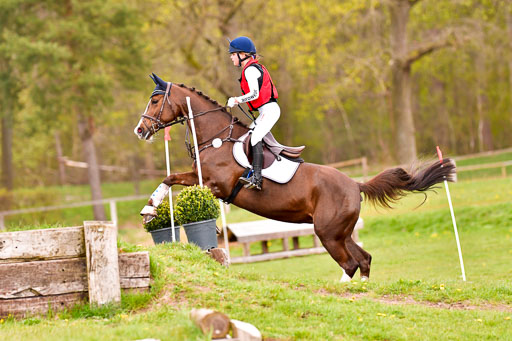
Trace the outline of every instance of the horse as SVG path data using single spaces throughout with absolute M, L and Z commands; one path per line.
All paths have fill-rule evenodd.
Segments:
M 305 162 L 301 163 L 292 179 L 287 184 L 280 184 L 264 178 L 261 191 L 242 188 L 234 199 L 233 204 L 263 217 L 291 223 L 313 223 L 316 234 L 327 251 L 342 269 L 341 282 L 350 281 L 359 268 L 362 281 L 369 280 L 372 256 L 352 240 L 351 235 L 360 213 L 362 198 L 361 192 L 374 205 L 388 208 L 399 199 L 412 192 L 425 192 L 444 180 L 455 181 L 455 165 L 453 160 L 446 158 L 432 163 L 425 163 L 409 172 L 400 167 L 385 170 L 366 182 L 356 182 L 343 173 L 332 167 Z M 151 77 L 156 85 L 144 112 L 134 130 L 138 138 L 142 140 L 151 141 L 157 131 L 167 126 L 185 122 L 190 130 L 191 120 L 187 117 L 188 109 L 185 97 L 189 97 L 195 125 L 199 155 L 192 155 L 200 158 L 203 183 L 210 188 L 215 196 L 222 199 L 228 197 L 237 183 L 244 170 L 235 160 L 232 154 L 233 143 L 251 129 L 236 119 L 224 106 L 192 87 L 166 82 L 153 74 Z M 159 195 L 162 199 L 170 187 L 176 184 L 186 186 L 199 184 L 197 164 L 194 160 L 191 172 L 169 174 L 158 187 L 166 189 Z M 154 196 L 148 202 L 149 211 L 141 212 L 145 220 L 149 220 L 156 215 Z M 212 140 L 219 137 L 223 143 L 219 146 L 212 147 Z

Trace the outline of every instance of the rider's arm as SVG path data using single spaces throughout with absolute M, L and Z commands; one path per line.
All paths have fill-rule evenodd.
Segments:
M 249 88 L 249 92 L 242 96 L 236 97 L 236 101 L 239 103 L 243 103 L 257 99 L 259 96 L 259 89 L 258 78 L 262 76 L 262 73 L 254 66 L 250 66 L 244 71 L 245 75 Z

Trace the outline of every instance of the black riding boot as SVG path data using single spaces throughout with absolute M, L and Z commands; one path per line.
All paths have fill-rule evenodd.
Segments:
M 261 175 L 263 160 L 263 149 L 262 140 L 256 144 L 256 145 L 252 146 L 253 156 L 253 160 L 252 165 L 253 169 L 253 173 L 250 178 L 240 178 L 241 181 L 246 183 L 244 187 L 249 189 L 253 189 L 261 190 L 262 182 L 262 175 Z

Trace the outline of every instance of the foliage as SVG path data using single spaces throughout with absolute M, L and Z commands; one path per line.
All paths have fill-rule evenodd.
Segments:
M 392 162 L 396 126 L 391 108 L 391 60 L 389 4 L 396 1 L 321 1 L 289 0 L 266 2 L 251 0 L 221 1 L 70 1 L 63 3 L 13 0 L 0 2 L 0 115 L 11 119 L 16 136 L 12 142 L 15 184 L 54 184 L 58 182 L 54 132 L 59 126 L 64 155 L 74 160 L 83 160 L 76 124 L 76 111 L 83 111 L 95 133 L 94 141 L 102 153 L 98 157 L 102 164 L 136 168 L 164 169 L 163 143 L 147 144 L 135 140 L 132 131 L 154 86 L 147 76 L 153 70 L 165 79 L 197 87 L 220 102 L 239 93 L 237 81 L 240 70 L 232 66 L 226 52 L 226 37 L 252 36 L 278 88 L 282 115 L 272 132 L 285 144 L 308 145 L 303 154 L 308 162 L 324 163 L 365 156 L 372 162 Z M 491 146 L 480 142 L 485 132 L 494 149 L 512 146 L 510 113 L 512 109 L 511 52 L 510 46 L 512 26 L 510 1 L 467 0 L 462 1 L 422 0 L 412 7 L 408 24 L 409 47 L 413 49 L 449 36 L 450 47 L 438 50 L 414 62 L 411 69 L 412 103 L 419 155 L 433 155 L 436 143 L 448 154 L 472 153 Z M 180 171 L 190 166 L 190 159 L 180 143 L 186 131 L 180 127 L 173 128 L 173 168 Z M 102 178 L 126 179 L 131 172 L 102 174 Z M 68 176 L 73 181 L 84 180 Z M 233 111 L 244 120 L 242 113 Z
M 157 207 L 157 216 L 148 223 L 144 225 L 145 230 L 148 232 L 154 231 L 160 229 L 167 228 L 171 227 L 170 206 L 169 201 L 165 200 Z
M 218 202 L 208 187 L 195 185 L 184 188 L 178 195 L 176 200 L 175 217 L 176 221 L 180 225 L 218 218 L 220 214 L 220 207 Z

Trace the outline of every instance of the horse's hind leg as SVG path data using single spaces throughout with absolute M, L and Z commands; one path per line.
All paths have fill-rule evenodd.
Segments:
M 352 254 L 357 261 L 359 265 L 361 280 L 365 281 L 369 279 L 370 269 L 372 259 L 371 255 L 354 242 L 353 238 L 346 238 L 346 244 L 348 249 Z
M 341 281 L 344 282 L 350 281 L 359 267 L 359 261 L 355 259 L 350 249 L 347 249 L 346 240 L 351 234 L 359 216 L 359 209 L 355 209 L 350 211 L 345 211 L 338 217 L 326 217 L 322 214 L 315 215 L 314 223 L 315 227 L 315 231 L 320 240 L 333 259 L 340 265 L 344 272 Z

